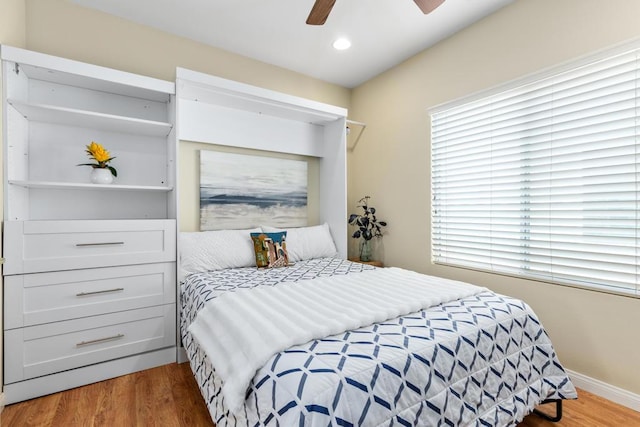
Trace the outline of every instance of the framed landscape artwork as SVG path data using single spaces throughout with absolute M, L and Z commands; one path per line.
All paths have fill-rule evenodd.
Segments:
M 266 225 L 278 227 L 298 227 L 307 225 L 307 162 L 303 161 L 201 150 L 200 155 L 200 230 L 241 229 Z

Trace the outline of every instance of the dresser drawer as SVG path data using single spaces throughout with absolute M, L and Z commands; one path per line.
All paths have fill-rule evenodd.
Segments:
M 5 256 L 4 275 L 111 266 L 176 261 L 176 225 L 175 220 L 84 220 L 80 221 L 5 221 Z
M 5 382 L 10 383 L 135 354 L 175 345 L 175 304 L 165 305 L 116 313 L 5 331 L 5 360 Z
M 114 267 L 7 276 L 4 281 L 5 303 L 6 301 L 4 329 L 9 329 L 83 317 L 171 303 L 175 303 L 175 263 L 161 263 Z

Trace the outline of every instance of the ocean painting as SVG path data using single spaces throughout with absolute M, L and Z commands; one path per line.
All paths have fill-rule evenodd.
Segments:
M 303 161 L 201 150 L 200 155 L 200 230 L 239 229 L 268 225 L 278 227 L 298 227 L 307 225 L 307 162 Z

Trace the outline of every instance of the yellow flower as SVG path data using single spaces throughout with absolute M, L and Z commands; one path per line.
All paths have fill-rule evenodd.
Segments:
M 110 158 L 110 154 L 102 145 L 92 141 L 90 145 L 87 146 L 87 151 L 96 161 L 100 163 L 107 162 Z
M 86 152 L 89 156 L 89 157 L 94 159 L 98 163 L 87 163 L 77 165 L 79 166 L 90 166 L 96 168 L 109 169 L 113 175 L 117 177 L 117 173 L 116 169 L 112 166 L 107 164 L 116 157 L 111 157 L 111 154 L 100 144 L 93 141 L 88 145 L 86 145 Z

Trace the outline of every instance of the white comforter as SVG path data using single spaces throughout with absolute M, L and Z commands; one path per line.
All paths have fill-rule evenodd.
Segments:
M 244 402 L 246 392 L 255 373 L 275 354 L 292 346 L 391 319 L 441 304 L 480 293 L 487 289 L 460 282 L 436 278 L 397 268 L 386 268 L 340 277 L 320 278 L 294 283 L 283 283 L 275 287 L 264 287 L 242 290 L 225 294 L 209 302 L 189 327 L 189 331 L 205 352 L 223 383 L 222 392 L 231 411 L 237 411 Z

